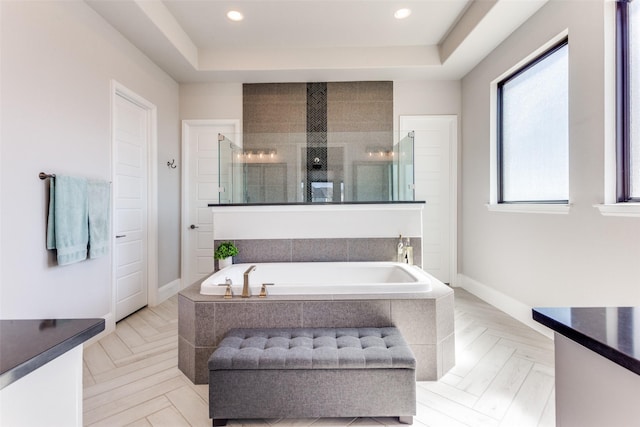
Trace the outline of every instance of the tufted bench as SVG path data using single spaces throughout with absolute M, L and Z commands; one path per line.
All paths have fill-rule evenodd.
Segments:
M 213 425 L 225 425 L 227 419 L 250 418 L 380 417 L 398 416 L 401 422 L 411 424 L 416 410 L 415 357 L 396 327 L 379 328 L 299 328 L 277 329 L 235 329 L 228 332 L 208 361 L 209 373 L 209 407 Z

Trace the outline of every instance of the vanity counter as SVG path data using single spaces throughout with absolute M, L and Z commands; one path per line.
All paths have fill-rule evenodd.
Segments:
M 640 418 L 640 408 L 637 395 L 640 388 L 640 307 L 595 307 L 581 308 L 566 307 L 562 308 L 533 308 L 533 319 L 555 331 L 555 369 L 556 427 L 572 426 L 589 427 L 638 425 Z
M 104 319 L 31 319 L 27 320 L 0 320 L 0 390 L 37 369 L 50 361 L 63 354 L 104 330 L 105 326 Z
M 0 320 L 0 425 L 16 427 L 29 426 L 82 427 L 83 379 L 83 343 L 105 329 L 105 319 L 33 319 L 31 320 Z
M 564 307 L 555 307 L 551 308 L 533 308 L 533 319 L 562 335 L 585 347 L 615 363 L 635 373 L 640 375 L 640 307 L 580 307 L 576 308 Z

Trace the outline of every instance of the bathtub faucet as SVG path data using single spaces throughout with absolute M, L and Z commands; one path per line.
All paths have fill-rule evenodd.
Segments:
M 242 293 L 241 297 L 244 298 L 249 298 L 251 295 L 249 284 L 249 277 L 250 273 L 256 269 L 256 265 L 251 265 L 244 273 L 244 280 Z

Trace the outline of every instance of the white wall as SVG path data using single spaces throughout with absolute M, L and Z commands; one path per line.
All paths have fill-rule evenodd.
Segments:
M 418 202 L 417 204 L 339 205 L 322 205 L 316 206 L 294 205 L 219 207 L 213 207 L 213 239 L 218 240 L 251 239 L 314 239 L 347 238 L 395 238 L 400 235 L 407 237 L 420 237 L 422 233 L 422 213 L 424 205 Z M 308 226 L 311 224 L 323 224 L 319 227 Z
M 3 159 L 2 152 L 3 154 L 3 126 L 2 128 L 3 116 L 2 112 L 3 106 L 1 101 L 3 98 L 3 87 L 2 82 L 3 66 L 2 49 L 4 38 L 3 32 L 1 31 L 1 27 L 3 16 L 3 9 L 2 2 L 0 2 L 0 167 L 1 167 Z M 1 290 L 3 285 L 2 274 L 2 258 L 3 260 L 2 243 L 3 239 L 2 224 L 3 219 L 2 212 L 2 198 L 1 196 L 3 187 L 2 170 L 0 169 L 0 318 L 2 314 L 1 307 L 2 294 Z
M 83 2 L 1 2 L 2 108 L 1 220 L 2 252 L 0 278 L 0 318 L 105 316 L 111 309 L 111 256 L 61 267 L 53 262 L 53 254 L 45 250 L 46 206 L 47 182 L 38 179 L 38 172 L 74 174 L 104 179 L 111 179 L 110 80 L 114 79 L 158 106 L 158 153 L 159 283 L 150 286 L 160 286 L 179 278 L 179 169 L 171 170 L 166 167 L 166 160 L 179 157 L 178 85 L 144 56 Z
M 638 278 L 638 262 L 640 258 L 640 223 L 637 218 L 602 217 L 592 205 L 604 202 L 605 81 L 604 66 L 605 8 L 612 7 L 613 2 L 552 0 L 516 31 L 462 80 L 462 183 L 461 272 L 488 294 L 527 306 L 572 305 L 640 305 L 640 282 Z M 569 33 L 570 105 L 569 117 L 570 169 L 570 202 L 572 206 L 568 215 L 556 215 L 489 212 L 485 206 L 489 200 L 489 136 L 490 130 L 489 83 L 542 45 L 567 28 Z
M 398 119 L 402 115 L 460 115 L 461 111 L 461 83 L 459 80 L 443 81 L 433 81 L 423 80 L 421 81 L 394 81 L 394 130 L 399 131 Z
M 180 116 L 181 120 L 197 119 L 238 119 L 242 124 L 243 110 L 243 92 L 242 83 L 189 83 L 180 85 Z

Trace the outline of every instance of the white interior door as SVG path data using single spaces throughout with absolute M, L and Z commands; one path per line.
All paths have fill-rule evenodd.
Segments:
M 113 220 L 115 237 L 114 248 L 115 314 L 116 322 L 148 304 L 148 225 L 147 221 L 148 209 L 148 151 L 150 136 L 150 119 L 148 110 L 116 92 L 113 105 L 114 171 L 113 191 L 114 197 L 114 216 Z
M 182 286 L 185 287 L 210 274 L 214 271 L 213 246 L 213 215 L 211 209 L 208 205 L 219 201 L 219 164 L 218 135 L 223 134 L 237 145 L 241 146 L 238 136 L 239 120 L 184 120 L 183 125 L 183 211 L 182 216 L 183 220 L 182 259 Z
M 457 196 L 457 116 L 447 115 L 443 116 L 400 116 L 401 135 L 414 130 L 415 200 L 424 200 L 422 248 L 423 254 L 423 269 L 443 282 L 452 284 L 456 277 Z

